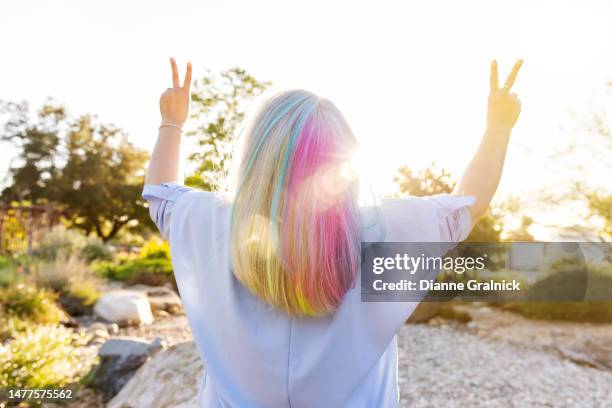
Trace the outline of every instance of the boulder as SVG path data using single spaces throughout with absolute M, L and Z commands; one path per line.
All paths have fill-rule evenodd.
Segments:
M 110 399 L 119 392 L 122 388 L 132 377 L 138 368 L 146 362 L 149 357 L 165 347 L 164 343 L 159 337 L 150 343 L 138 338 L 123 337 L 110 339 L 103 344 L 98 353 L 99 359 L 99 364 L 93 369 L 91 386 L 100 391 L 106 399 Z
M 152 310 L 155 315 L 163 316 L 165 314 L 159 312 L 166 312 L 169 314 L 183 314 L 183 309 L 180 297 L 179 297 L 175 291 L 170 288 L 162 286 L 151 286 L 140 284 L 134 285 L 129 288 L 131 290 L 146 293 Z
M 144 364 L 121 390 L 108 404 L 107 408 L 172 407 L 184 408 L 191 407 L 197 407 L 197 399 L 198 387 L 203 374 L 204 367 L 193 342 L 177 344 L 154 355 L 148 362 Z
M 116 290 L 104 294 L 96 303 L 94 307 L 94 313 L 99 317 L 109 322 L 121 325 L 132 324 L 149 324 L 153 322 L 153 317 L 150 304 L 146 294 L 138 291 L 124 290 Z
M 612 370 L 612 340 L 608 339 L 597 339 L 600 341 L 587 340 L 581 343 L 572 344 L 563 346 L 561 345 L 557 346 L 558 351 L 563 357 L 573 361 L 578 364 L 584 365 L 599 369 L 608 371 Z

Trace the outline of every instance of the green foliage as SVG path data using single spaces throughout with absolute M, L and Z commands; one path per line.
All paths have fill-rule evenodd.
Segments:
M 612 323 L 612 302 L 525 302 L 506 305 L 504 308 L 520 314 L 528 318 L 543 320 L 558 321 L 571 321 L 584 323 L 588 322 L 595 323 Z
M 196 137 L 199 148 L 198 152 L 191 155 L 189 159 L 197 165 L 194 174 L 185 180 L 185 184 L 210 191 L 218 189 L 221 171 L 226 168 L 226 162 L 230 155 L 231 145 L 239 125 L 242 121 L 249 106 L 255 98 L 261 94 L 271 83 L 261 82 L 241 68 L 233 68 L 217 74 L 208 73 L 202 78 L 195 81 L 192 88 L 192 117 L 198 125 L 196 129 L 187 134 Z
M 63 107 L 51 102 L 44 106 L 32 120 L 27 104 L 4 103 L 1 111 L 8 116 L 8 120 L 0 130 L 0 140 L 12 143 L 18 153 L 17 159 L 10 169 L 11 184 L 3 190 L 1 198 L 4 202 L 19 201 L 28 201 L 35 204 L 53 203 L 64 211 L 64 216 L 71 227 L 79 228 L 87 235 L 94 233 L 105 242 L 113 238 L 122 228 L 141 229 L 148 224 L 148 213 L 141 192 L 145 163 L 148 157 L 145 151 L 136 148 L 129 142 L 125 133 L 115 126 L 98 123 L 92 115 L 84 115 L 77 118 L 69 117 Z
M 588 203 L 591 216 L 598 218 L 602 221 L 602 226 L 599 234 L 602 240 L 608 241 L 612 240 L 612 194 L 606 195 L 598 193 L 587 193 L 586 198 Z
M 420 197 L 441 194 L 448 194 L 452 192 L 456 184 L 451 175 L 447 170 L 437 167 L 434 162 L 431 165 L 419 171 L 415 171 L 405 166 L 400 168 L 394 180 L 398 185 L 400 193 Z M 501 233 L 503 229 L 502 218 L 489 209 L 478 221 L 474 226 L 470 234 L 466 240 L 468 242 L 497 242 L 501 241 Z
M 87 240 L 83 235 L 78 232 L 73 230 L 69 230 L 62 226 L 58 225 L 45 234 L 40 241 L 38 246 L 31 251 L 30 255 L 36 258 L 47 261 L 52 261 L 58 258 L 58 256 L 70 256 L 78 253 L 86 244 Z
M 170 249 L 169 244 L 165 241 L 153 239 L 148 241 L 142 246 L 139 254 L 139 258 L 144 259 L 163 259 L 170 260 Z
M 54 291 L 59 294 L 59 302 L 66 311 L 71 315 L 76 316 L 91 313 L 91 308 L 100 295 L 102 283 L 100 278 L 96 275 L 88 265 L 77 256 L 73 256 L 67 257 L 60 254 L 54 261 L 42 262 L 30 266 L 30 271 L 29 278 L 36 286 Z
M 398 186 L 401 193 L 419 197 L 440 194 L 447 194 L 452 192 L 456 183 L 452 178 L 451 173 L 442 168 L 438 168 L 433 162 L 431 165 L 419 171 L 415 171 L 405 166 L 400 168 L 394 179 Z
M 29 255 L 39 260 L 51 262 L 59 258 L 73 257 L 76 256 L 87 262 L 99 260 L 112 260 L 113 254 L 109 247 L 102 242 L 99 238 L 94 236 L 86 237 L 77 231 L 68 229 L 61 225 L 57 225 L 43 236 L 37 247 L 30 252 Z
M 7 317 L 15 317 L 20 319 L 42 324 L 58 324 L 67 318 L 63 310 L 57 306 L 56 302 L 57 296 L 53 293 L 44 289 L 38 289 L 32 286 L 21 284 L 15 286 L 0 288 L 0 306 L 2 310 L 2 314 Z
M 450 305 L 440 307 L 438 311 L 437 316 L 443 319 L 448 320 L 456 321 L 460 323 L 469 323 L 472 319 L 468 313 L 458 310 Z
M 0 255 L 0 270 L 9 269 L 7 268 L 13 267 L 13 261 L 11 258 Z
M 18 152 L 9 169 L 12 181 L 10 185 L 2 191 L 2 198 L 4 202 L 28 200 L 35 203 L 48 200 L 52 180 L 58 175 L 58 167 L 60 136 L 61 129 L 66 119 L 65 109 L 53 101 L 48 101 L 39 111 L 35 119 L 31 119 L 28 104 L 24 102 L 20 103 L 0 103 L 0 112 L 8 116 L 8 120 L 0 130 L 0 140 L 12 143 L 16 147 Z
M 119 263 L 105 262 L 100 262 L 95 265 L 95 269 L 98 275 L 114 280 L 125 281 L 132 283 L 141 283 L 155 286 L 167 283 L 174 283 L 173 270 L 170 255 L 170 250 L 167 242 L 157 239 L 151 239 L 143 245 L 137 257 L 125 259 Z
M 525 302 L 505 305 L 504 308 L 518 313 L 526 317 L 543 320 L 603 323 L 612 323 L 612 301 L 607 301 L 610 297 L 610 288 L 612 288 L 612 271 L 607 267 L 595 265 L 577 266 L 577 262 L 570 260 L 561 260 L 552 265 L 552 271 L 545 277 L 531 286 L 528 293 L 530 299 L 550 299 L 551 297 L 561 299 L 573 299 L 577 301 L 539 301 Z
M 62 326 L 39 325 L 35 327 L 30 327 L 19 333 L 12 339 L 0 347 L 0 388 L 23 388 L 27 387 L 36 388 L 60 388 L 79 381 L 84 375 L 89 366 L 83 363 L 73 344 L 80 339 L 73 331 Z

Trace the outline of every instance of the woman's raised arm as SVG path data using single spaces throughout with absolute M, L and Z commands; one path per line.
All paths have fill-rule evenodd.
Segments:
M 522 64 L 523 60 L 518 60 L 515 64 L 503 87 L 499 88 L 497 62 L 493 61 L 491 65 L 490 92 L 488 100 L 487 128 L 477 151 L 465 171 L 455 190 L 457 194 L 476 196 L 476 202 L 469 210 L 474 223 L 487 209 L 499 183 L 504 164 L 508 144 L 512 128 L 518 119 L 521 109 L 521 103 L 516 94 L 510 92 Z
M 192 70 L 191 62 L 187 64 L 186 74 L 182 87 L 180 84 L 178 70 L 175 60 L 171 58 L 173 88 L 169 88 L 161 95 L 160 102 L 161 123 L 156 144 L 151 157 L 144 184 L 158 184 L 166 182 L 176 182 L 181 183 L 179 172 L 180 150 L 182 127 L 189 115 L 190 97 L 190 89 Z

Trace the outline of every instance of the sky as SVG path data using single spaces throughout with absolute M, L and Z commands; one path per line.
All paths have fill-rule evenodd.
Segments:
M 332 100 L 344 112 L 361 144 L 361 164 L 378 193 L 391 190 L 393 174 L 401 164 L 416 168 L 435 162 L 459 176 L 471 157 L 484 131 L 490 60 L 498 59 L 501 83 L 517 58 L 525 59 L 514 89 L 522 101 L 523 111 L 515 129 L 500 190 L 502 194 L 519 194 L 547 187 L 556 177 L 536 158 L 548 156 L 561 141 L 560 128 L 571 112 L 589 109 L 612 76 L 612 4 L 608 1 L 393 1 L 187 1 L 19 1 L 0 4 L 0 39 L 3 56 L 0 68 L 0 100 L 29 101 L 35 108 L 50 95 L 66 105 L 73 114 L 96 113 L 101 121 L 113 123 L 127 130 L 136 146 L 152 149 L 159 123 L 158 96 L 171 82 L 168 57 L 175 56 L 180 65 L 192 60 L 196 78 L 205 68 L 220 70 L 240 65 L 262 80 L 271 80 L 277 89 L 306 88 Z M 4 172 L 15 152 L 5 148 L 0 149 L 0 172 Z

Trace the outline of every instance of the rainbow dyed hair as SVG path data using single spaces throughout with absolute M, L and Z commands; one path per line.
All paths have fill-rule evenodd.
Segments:
M 360 260 L 360 242 L 357 200 L 358 180 L 350 165 L 357 143 L 351 130 L 339 110 L 329 101 L 304 90 L 293 90 L 278 94 L 264 103 L 242 136 L 242 151 L 237 158 L 236 189 L 232 211 L 231 234 L 231 259 L 234 274 L 245 286 L 266 302 L 292 315 L 313 316 L 324 314 L 335 310 L 346 292 L 354 283 Z

